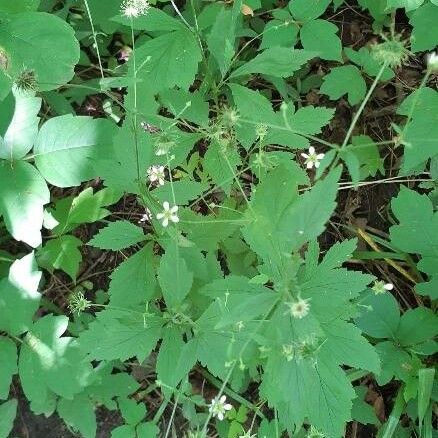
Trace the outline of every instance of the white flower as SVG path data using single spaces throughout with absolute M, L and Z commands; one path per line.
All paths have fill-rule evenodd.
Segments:
M 436 52 L 432 52 L 427 55 L 427 68 L 433 72 L 437 72 L 438 74 L 438 55 Z
M 169 220 L 175 223 L 179 222 L 179 217 L 177 216 L 178 206 L 176 206 L 170 207 L 169 203 L 166 201 L 167 202 L 163 202 L 163 212 L 156 215 L 157 220 L 162 220 L 162 226 L 167 227 L 169 223 Z
M 149 180 L 151 183 L 156 182 L 160 185 L 164 185 L 165 179 L 164 181 L 165 175 L 164 170 L 164 166 L 152 165 L 154 166 L 150 166 L 147 170 L 147 173 Z
M 224 418 L 224 413 L 225 415 L 227 410 L 228 411 L 232 409 L 232 405 L 224 402 L 226 402 L 226 396 L 222 395 L 219 400 L 217 396 L 212 400 L 210 405 L 209 408 L 209 412 L 213 414 L 211 415 L 218 418 L 221 422 Z
M 142 15 L 146 14 L 150 6 L 148 0 L 124 0 L 121 6 L 121 12 L 125 17 L 132 18 L 136 18 Z
M 139 223 L 143 223 L 148 222 L 150 221 L 152 216 L 151 212 L 147 207 L 144 214 L 143 214 L 138 222 Z
M 380 281 L 376 281 L 372 287 L 372 289 L 376 295 L 379 294 L 386 293 L 384 292 L 389 291 L 393 290 L 394 286 L 392 283 L 384 283 L 384 281 L 378 280 Z
M 307 160 L 305 161 L 307 169 L 310 169 L 314 167 L 317 168 L 320 166 L 320 161 L 324 158 L 325 154 L 322 153 L 318 154 L 315 153 L 315 149 L 312 145 L 308 150 L 308 154 L 302 153 L 301 152 L 301 156 L 305 158 Z
M 286 304 L 288 305 L 290 310 L 290 314 L 295 318 L 297 319 L 301 319 L 308 315 L 310 308 L 309 299 L 305 299 L 299 298 L 298 300 L 294 302 L 288 303 Z

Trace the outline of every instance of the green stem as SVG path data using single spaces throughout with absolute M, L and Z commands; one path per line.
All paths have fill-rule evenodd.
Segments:
M 383 431 L 379 436 L 379 438 L 390 438 L 393 436 L 405 407 L 406 404 L 403 395 L 405 387 L 403 384 L 399 389 L 393 408 L 389 417 L 387 421 L 381 430 Z
M 102 79 L 104 79 L 104 74 L 101 59 L 100 53 L 97 41 L 94 25 L 89 7 L 88 2 L 87 0 L 84 0 L 84 2 L 91 27 L 95 46 L 98 59 L 99 66 L 100 72 Z

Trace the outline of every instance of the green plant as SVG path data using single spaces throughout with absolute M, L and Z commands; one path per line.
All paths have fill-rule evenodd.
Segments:
M 207 437 L 212 426 L 221 437 L 344 436 L 347 423 L 352 420 L 377 425 L 385 438 L 401 432 L 401 415 L 410 417 L 408 428 L 423 437 L 432 436 L 435 375 L 431 358 L 436 351 L 437 211 L 432 198 L 402 186 L 393 201 L 390 234 L 367 234 L 336 214 L 341 191 L 370 184 L 378 173 L 387 175 L 386 147 L 399 156 L 397 183 L 429 169 L 423 188 L 436 186 L 438 92 L 434 88 L 437 55 L 429 55 L 424 75 L 394 113 L 388 135 L 380 141 L 365 128 L 357 129 L 378 87 L 391 82 L 411 55 L 437 46 L 436 22 L 438 7 L 435 1 L 358 1 L 382 34 L 372 47 L 346 48 L 328 11 L 342 7 L 342 1 L 292 0 L 282 7 L 269 0 L 206 3 L 196 0 L 159 6 L 143 0 L 110 1 L 87 0 L 62 4 L 34 1 L 0 3 L 0 182 L 1 242 L 16 245 L 0 253 L 0 399 L 0 438 L 9 436 L 18 403 L 9 393 L 15 374 L 35 414 L 57 414 L 84 438 L 96 436 L 95 406 L 120 410 L 124 423 L 112 431 L 113 438 L 169 436 L 177 414 L 188 419 L 187 434 Z M 381 426 L 364 400 L 366 389 L 355 383 L 368 375 L 382 386 L 391 381 L 399 382 L 391 415 Z M 385 259 L 387 265 L 416 285 L 408 298 L 377 276 L 379 265 L 361 269 L 350 262 Z M 104 292 L 94 282 L 91 252 L 114 256 Z M 351 119 L 338 139 L 328 134 L 338 118 L 332 103 L 344 96 L 353 109 Z M 191 379 L 193 369 L 217 389 L 213 397 L 202 397 L 193 390 Z M 413 30 L 408 40 L 396 34 L 396 12 L 404 8 Z M 51 300 L 49 283 L 64 273 L 64 300 Z M 161 394 L 157 410 L 146 409 L 144 398 L 152 391 Z M 93 95 L 99 95 L 102 118 L 75 114 L 98 110 L 91 104 Z M 153 378 L 135 380 L 130 374 L 134 366 L 149 370 Z M 322 244 L 331 225 L 342 238 Z M 126 64 L 116 63 L 113 47 L 121 46 Z M 318 101 L 306 104 L 306 93 L 319 88 Z M 358 251 L 358 238 L 362 237 L 374 251 Z M 245 395 L 252 384 L 258 385 L 254 396 Z M 341 218 L 341 224 L 330 223 L 334 214 Z

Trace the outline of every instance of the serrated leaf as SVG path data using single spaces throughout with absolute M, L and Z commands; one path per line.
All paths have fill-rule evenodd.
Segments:
M 144 241 L 146 238 L 141 227 L 137 226 L 126 220 L 118 220 L 120 221 L 111 222 L 104 228 L 99 231 L 87 244 L 102 249 L 112 250 L 115 251 L 127 248 L 137 243 Z
M 18 90 L 14 87 L 13 92 L 15 99 L 15 106 L 13 116 L 2 140 L 0 136 L 0 158 L 12 161 L 24 157 L 32 148 L 33 144 L 38 132 L 39 117 L 37 117 L 41 106 L 41 98 L 35 96 Z
M 261 53 L 232 72 L 230 78 L 256 73 L 270 75 L 276 77 L 286 78 L 292 76 L 293 73 L 298 70 L 308 61 L 318 55 L 318 53 L 304 50 L 281 47 L 272 47 L 265 50 Z
M 153 195 L 162 203 L 167 201 L 173 203 L 173 198 L 175 195 L 175 204 L 179 206 L 187 205 L 190 201 L 194 200 L 201 196 L 202 194 L 208 187 L 205 183 L 191 180 L 191 179 L 186 178 L 160 186 L 153 190 Z
M 137 403 L 136 400 L 123 398 L 118 401 L 119 408 L 124 419 L 127 424 L 134 426 L 138 424 L 144 417 L 146 413 L 146 406 L 142 403 Z
M 317 19 L 308 22 L 304 24 L 300 31 L 300 38 L 305 50 L 317 52 L 320 59 L 338 61 L 342 62 L 342 55 L 341 57 L 342 46 L 341 41 L 337 35 L 338 27 L 326 20 Z
M 17 349 L 15 343 L 11 339 L 1 336 L 0 339 L 0 399 L 7 399 L 9 394 L 11 384 L 13 375 L 17 373 Z
M 34 167 L 29 163 L 22 161 L 15 162 L 12 168 L 9 162 L 0 159 L 0 181 L 7 182 L 0 185 L 0 214 L 2 214 L 7 229 L 16 240 L 22 241 L 33 247 L 38 247 L 41 243 L 41 231 L 43 220 L 43 206 L 50 201 L 50 193 L 44 180 Z
M 153 251 L 151 245 L 147 245 L 136 253 L 125 260 L 114 270 L 110 276 L 111 280 L 108 292 L 110 296 L 110 301 L 113 306 L 134 306 L 145 302 L 154 297 L 156 284 L 154 263 L 153 256 Z M 125 287 L 129 283 L 129 288 Z
M 71 400 L 61 398 L 57 406 L 57 411 L 61 418 L 73 429 L 79 432 L 83 438 L 95 438 L 97 426 L 96 420 L 96 416 L 94 411 L 94 407 L 87 395 L 82 393 L 77 395 Z
M 147 14 L 137 17 L 133 21 L 129 17 L 125 17 L 122 13 L 118 16 L 112 17 L 112 21 L 123 24 L 128 27 L 132 25 L 135 30 L 145 30 L 151 32 L 181 30 L 185 28 L 184 24 L 178 19 L 173 17 L 164 11 L 156 7 L 152 7 L 148 9 Z M 121 11 L 120 10 L 118 5 L 117 12 Z M 91 3 L 98 3 L 96 1 Z
M 162 290 L 163 296 L 168 307 L 171 308 L 179 306 L 191 289 L 193 282 L 193 273 L 188 270 L 186 262 L 179 253 L 179 248 L 176 243 L 171 243 L 166 249 L 165 255 L 161 257 L 160 265 L 158 271 L 158 280 Z
M 417 308 L 407 310 L 402 316 L 396 333 L 396 337 L 402 346 L 414 346 L 430 339 L 434 339 L 438 333 L 438 318 L 432 310 L 424 307 L 419 307 Z
M 105 156 L 111 145 L 115 127 L 109 120 L 99 119 L 83 116 L 73 116 L 69 114 L 63 116 L 53 117 L 42 126 L 38 135 L 34 149 L 35 163 L 38 169 L 47 181 L 59 187 L 78 186 L 83 182 L 98 176 L 95 167 L 95 162 L 101 157 Z
M 67 273 L 73 281 L 75 281 L 79 268 L 80 263 L 82 260 L 82 255 L 79 249 L 82 245 L 82 241 L 74 236 L 66 235 L 48 241 L 37 253 L 37 257 L 39 265 L 53 272 L 54 269 L 60 269 Z
M 31 326 L 33 317 L 39 305 L 41 295 L 37 292 L 42 273 L 38 271 L 33 252 L 21 258 L 17 260 L 11 265 L 8 278 L 4 278 L 0 280 L 0 330 L 5 331 L 16 336 L 25 332 Z
M 113 360 L 118 359 L 123 361 L 133 357 L 137 357 L 141 363 L 150 353 L 155 346 L 160 336 L 162 323 L 161 319 L 155 316 L 148 316 L 146 312 L 143 314 L 140 310 L 136 311 L 131 309 L 119 310 L 108 309 L 98 313 L 96 321 L 90 324 L 88 330 L 81 333 L 79 340 L 82 350 L 87 353 L 90 360 Z
M 66 83 L 73 77 L 74 67 L 79 60 L 79 44 L 75 37 L 73 28 L 64 20 L 55 15 L 42 12 L 24 12 L 10 17 L 3 21 L 0 31 L 0 44 L 11 59 L 7 73 L 15 79 L 20 73 L 24 67 L 34 71 L 38 85 L 39 91 L 53 90 Z
M 16 416 L 17 408 L 18 404 L 16 399 L 12 399 L 0 405 L 0 438 L 8 438 L 11 431 L 13 427 L 14 420 Z
M 363 69 L 365 73 L 372 77 L 376 77 L 381 69 L 382 66 L 379 63 L 372 55 L 369 48 L 365 47 L 362 47 L 357 51 L 345 46 L 344 51 L 348 58 L 353 62 L 358 65 Z M 392 79 L 395 75 L 393 71 L 388 67 L 385 68 L 381 76 L 381 81 L 386 81 Z
M 136 53 L 138 73 L 138 77 L 150 85 L 153 84 L 154 89 L 158 91 L 176 86 L 181 88 L 187 90 L 194 80 L 198 69 L 198 63 L 202 60 L 202 55 L 195 34 L 185 28 L 180 30 L 159 36 L 147 41 L 136 48 Z
M 351 105 L 356 105 L 363 99 L 366 93 L 366 84 L 358 68 L 352 65 L 346 65 L 348 66 L 335 67 L 331 69 L 329 74 L 325 75 L 323 79 L 323 83 L 320 89 L 320 92 L 329 96 L 331 100 L 336 100 L 345 94 L 348 94 L 348 100 Z
M 400 8 L 405 8 L 407 12 L 416 9 L 424 3 L 424 0 L 387 0 L 387 5 L 388 9 L 391 8 L 395 9 Z
M 259 49 L 264 49 L 277 46 L 286 47 L 292 47 L 296 44 L 299 28 L 296 23 L 290 22 L 286 22 L 286 20 L 274 19 L 266 23 L 264 30 L 261 44 Z M 293 18 L 289 15 L 289 19 Z
M 430 3 L 426 3 L 413 12 L 412 16 L 410 18 L 410 23 L 413 27 L 411 38 L 412 42 L 412 50 L 415 52 L 434 49 L 438 44 L 438 28 L 436 24 L 438 21 L 438 5 Z

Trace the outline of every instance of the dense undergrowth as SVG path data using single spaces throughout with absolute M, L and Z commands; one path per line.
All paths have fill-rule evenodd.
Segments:
M 437 397 L 434 364 L 438 286 L 438 54 L 438 2 L 434 0 L 302 0 L 166 1 L 155 4 L 140 0 L 23 0 L 0 2 L 0 400 L 0 437 L 36 436 L 19 411 L 28 402 L 35 415 L 60 416 L 71 432 L 83 437 L 110 436 L 115 438 L 182 437 L 433 437 Z M 119 412 L 119 422 L 111 431 L 98 428 L 96 408 Z

